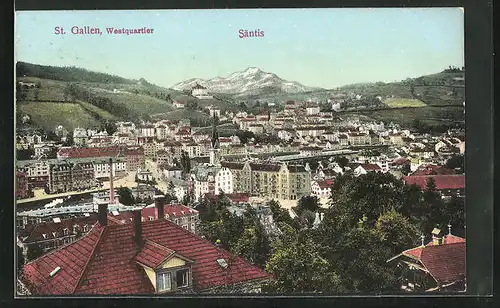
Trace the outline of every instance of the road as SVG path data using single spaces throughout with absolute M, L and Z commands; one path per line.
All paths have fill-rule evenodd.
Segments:
M 150 160 L 145 160 L 146 167 L 152 174 L 154 178 L 157 182 L 158 184 L 154 186 L 161 191 L 165 193 L 169 192 L 168 184 L 167 182 L 163 180 L 161 175 L 158 171 L 156 163 Z

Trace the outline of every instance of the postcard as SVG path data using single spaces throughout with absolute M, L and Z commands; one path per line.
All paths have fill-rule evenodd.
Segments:
M 161 296 L 290 295 L 305 294 L 330 295 L 430 294 L 466 291 L 465 234 L 465 110 L 464 15 L 460 8 L 341 8 L 333 9 L 266 9 L 91 11 L 17 11 L 15 17 L 15 125 L 16 267 L 17 297 L 111 296 L 136 295 Z

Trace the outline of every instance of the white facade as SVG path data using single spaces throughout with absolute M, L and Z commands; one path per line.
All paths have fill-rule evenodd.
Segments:
M 41 161 L 29 165 L 26 169 L 26 173 L 27 177 L 38 177 L 49 176 L 50 171 L 49 173 L 50 168 L 49 163 Z
M 140 128 L 141 136 L 146 137 L 155 137 L 156 130 L 155 129 L 153 126 L 145 126 L 147 127 L 142 127 Z
M 110 173 L 110 166 L 109 162 L 103 161 L 97 161 L 99 162 L 94 162 L 94 167 L 95 177 L 98 178 L 109 177 Z M 116 176 L 117 173 L 121 173 L 126 172 L 126 162 L 124 161 L 122 162 L 113 162 L 113 176 Z
M 315 115 L 319 113 L 320 113 L 320 107 L 318 106 L 308 106 L 306 109 L 307 116 L 308 115 Z

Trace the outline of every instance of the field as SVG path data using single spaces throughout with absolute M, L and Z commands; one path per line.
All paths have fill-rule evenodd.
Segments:
M 32 121 L 35 125 L 47 130 L 54 130 L 58 125 L 62 125 L 67 129 L 71 131 L 76 127 L 98 127 L 100 122 L 90 115 L 79 103 L 42 102 L 25 102 L 17 104 L 17 108 L 20 112 L 25 113 L 30 115 Z
M 364 111 L 352 112 L 352 114 L 357 114 L 367 116 L 377 121 L 384 121 L 388 123 L 393 122 L 405 127 L 410 127 L 416 119 L 427 125 L 432 126 L 447 124 L 463 123 L 464 119 L 463 109 L 461 106 L 439 107 L 424 106 L 426 107 L 414 108 L 409 108 L 389 109 L 370 111 Z
M 163 119 L 167 120 L 176 121 L 183 119 L 189 119 L 194 122 L 202 122 L 206 121 L 208 123 L 211 119 L 211 117 L 207 114 L 200 111 L 195 111 L 184 109 L 177 109 L 177 110 L 155 115 L 156 120 L 157 119 Z
M 427 105 L 421 101 L 416 99 L 396 98 L 389 98 L 384 101 L 384 104 L 388 105 L 390 107 L 397 107 L 395 108 L 402 107 L 423 107 Z

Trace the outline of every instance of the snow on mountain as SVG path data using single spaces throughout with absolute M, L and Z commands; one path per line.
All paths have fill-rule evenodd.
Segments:
M 273 88 L 280 92 L 289 93 L 297 93 L 317 90 L 318 88 L 307 87 L 297 82 L 287 81 L 280 78 L 276 75 L 272 73 L 265 72 L 255 67 L 250 67 L 243 71 L 233 73 L 226 77 L 218 77 L 207 80 L 196 78 L 190 79 L 179 83 L 173 86 L 172 88 L 180 91 L 192 89 L 197 83 L 207 88 L 209 92 L 216 93 L 235 94 L 244 95 L 259 92 L 259 90 Z

